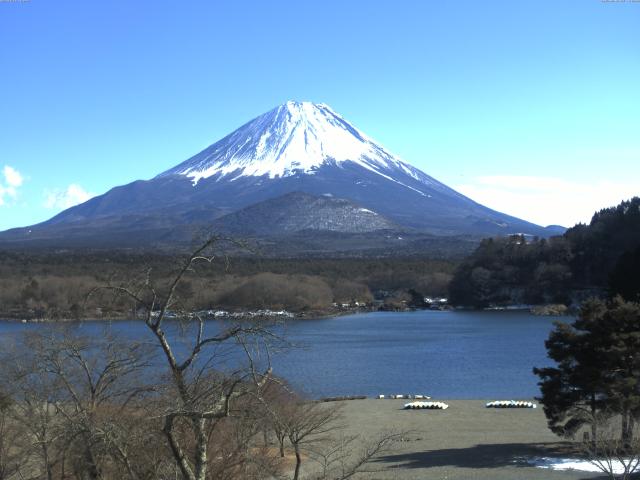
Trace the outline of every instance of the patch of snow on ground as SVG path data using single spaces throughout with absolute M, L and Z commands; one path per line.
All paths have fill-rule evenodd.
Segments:
M 561 471 L 569 470 L 602 473 L 602 470 L 596 465 L 586 460 L 580 459 L 546 457 L 542 457 L 528 460 L 529 464 L 539 468 L 544 468 Z M 613 472 L 616 474 L 620 474 L 624 472 L 624 467 L 622 463 L 618 461 L 612 461 Z

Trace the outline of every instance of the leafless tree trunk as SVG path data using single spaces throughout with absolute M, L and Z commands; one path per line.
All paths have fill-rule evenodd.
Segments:
M 301 451 L 309 449 L 312 445 L 329 440 L 329 434 L 341 428 L 338 422 L 340 415 L 340 410 L 336 406 L 296 400 L 280 411 L 280 416 L 276 420 L 284 430 L 294 450 L 296 460 L 293 480 L 299 480 L 303 459 Z
M 163 293 L 153 285 L 150 272 L 141 284 L 130 286 L 111 286 L 101 287 L 133 300 L 145 313 L 144 323 L 155 338 L 160 348 L 170 375 L 170 390 L 173 395 L 174 403 L 165 407 L 163 431 L 176 463 L 184 480 L 206 480 L 208 469 L 209 432 L 211 426 L 220 420 L 234 415 L 234 403 L 245 396 L 258 396 L 272 370 L 268 366 L 259 374 L 255 368 L 248 343 L 257 337 L 270 337 L 270 332 L 258 325 L 235 325 L 213 335 L 206 334 L 204 319 L 197 315 L 179 311 L 180 304 L 177 292 L 187 273 L 192 272 L 198 263 L 210 264 L 214 258 L 209 252 L 219 239 L 213 236 L 186 258 Z M 216 379 L 205 374 L 215 370 L 215 359 L 213 355 L 205 356 L 206 349 L 233 342 L 243 348 L 247 356 L 249 367 L 229 375 Z M 194 338 L 187 352 L 179 355 L 164 327 L 169 313 L 176 314 L 182 320 L 195 328 Z M 185 427 L 190 434 L 185 438 Z

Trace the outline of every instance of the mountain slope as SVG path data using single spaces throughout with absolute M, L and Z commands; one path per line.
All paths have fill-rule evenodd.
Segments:
M 74 244 L 90 244 L 96 240 L 116 246 L 133 238 L 141 245 L 152 245 L 160 241 L 170 243 L 186 235 L 175 233 L 194 228 L 210 226 L 219 218 L 250 206 L 294 192 L 301 192 L 317 197 L 343 199 L 358 206 L 362 211 L 352 210 L 349 216 L 353 231 L 369 221 L 366 210 L 374 212 L 399 228 L 432 235 L 467 235 L 482 236 L 518 233 L 547 236 L 553 231 L 487 208 L 462 195 L 390 153 L 325 105 L 305 102 L 288 102 L 249 122 L 189 159 L 151 179 L 113 188 L 109 192 L 67 210 L 41 224 L 0 233 L 0 242 L 36 240 L 42 243 L 61 244 L 72 240 Z M 237 231 L 249 231 L 240 224 L 251 223 L 246 212 L 227 219 Z M 349 231 L 343 220 L 326 218 L 323 226 L 330 230 L 342 222 L 343 231 Z M 261 235 L 269 234 L 267 227 L 259 231 Z M 334 215 L 341 216 L 340 209 L 333 209 Z M 304 223 L 299 214 L 295 224 Z

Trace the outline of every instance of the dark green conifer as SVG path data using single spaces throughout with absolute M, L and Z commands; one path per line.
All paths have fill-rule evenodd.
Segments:
M 551 431 L 570 437 L 583 426 L 590 425 L 592 440 L 597 439 L 597 425 L 605 418 L 618 414 L 621 419 L 621 439 L 626 442 L 632 438 L 634 426 L 640 415 L 640 304 L 625 301 L 618 297 L 608 304 L 596 299 L 585 302 L 577 319 L 571 324 L 558 323 L 545 343 L 550 358 L 556 362 L 556 367 L 534 368 L 534 373 L 540 377 L 541 400 Z

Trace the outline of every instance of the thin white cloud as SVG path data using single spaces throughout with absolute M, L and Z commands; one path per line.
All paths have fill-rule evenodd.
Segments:
M 96 195 L 87 191 L 77 184 L 71 184 L 65 189 L 57 189 L 49 191 L 45 191 L 45 196 L 44 207 L 50 209 L 66 209 L 84 202 Z
M 455 190 L 490 208 L 542 225 L 558 224 L 569 227 L 579 222 L 588 223 L 595 212 L 601 209 L 619 204 L 623 200 L 640 195 L 640 185 L 629 183 L 605 181 L 588 182 L 568 180 L 555 177 L 533 176 L 494 175 L 478 177 L 464 184 L 455 186 Z
M 17 197 L 18 189 L 24 183 L 24 177 L 14 168 L 8 165 L 4 165 L 2 172 L 2 180 L 0 180 L 0 206 L 7 205 L 6 198 L 8 197 L 13 198 Z

